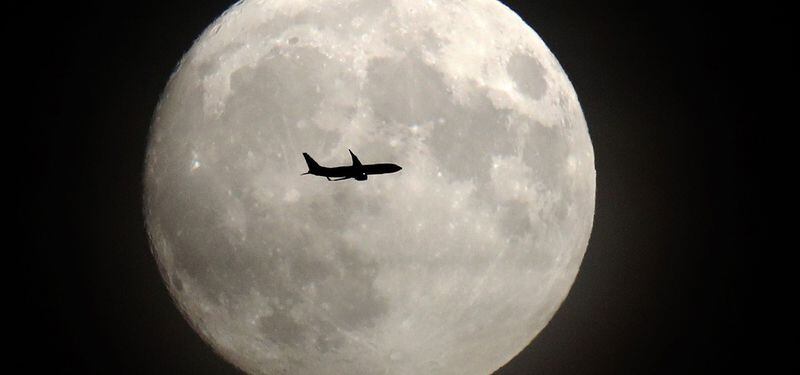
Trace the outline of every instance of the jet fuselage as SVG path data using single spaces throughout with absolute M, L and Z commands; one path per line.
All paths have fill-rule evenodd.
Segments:
M 314 159 L 306 153 L 302 153 L 310 170 L 303 175 L 310 174 L 325 177 L 329 180 L 336 181 L 352 178 L 358 181 L 363 181 L 367 180 L 369 175 L 393 173 L 403 169 L 399 166 L 391 163 L 362 164 L 354 154 L 350 151 L 351 156 L 354 164 L 350 166 L 328 167 L 320 166 Z M 330 179 L 335 177 L 335 180 Z

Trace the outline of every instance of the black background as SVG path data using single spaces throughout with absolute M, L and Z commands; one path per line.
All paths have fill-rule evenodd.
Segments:
M 750 156 L 761 142 L 744 128 L 758 123 L 751 100 L 759 70 L 752 56 L 768 50 L 755 25 L 769 22 L 757 11 L 707 3 L 693 6 L 552 0 L 531 2 L 505 1 L 537 31 L 557 57 L 573 83 L 584 110 L 595 149 L 597 176 L 597 208 L 591 241 L 575 285 L 559 312 L 533 343 L 497 374 L 631 374 L 716 373 L 753 366 L 747 306 L 754 290 L 744 251 L 752 248 L 755 230 L 747 220 L 756 212 Z M 22 128 L 22 137 L 7 137 L 7 175 L 12 177 L 13 238 L 24 239 L 6 251 L 24 256 L 6 258 L 19 319 L 12 320 L 17 345 L 13 355 L 31 372 L 56 369 L 60 373 L 230 374 L 238 372 L 214 354 L 188 326 L 170 300 L 149 250 L 141 214 L 142 168 L 147 132 L 156 102 L 178 60 L 204 28 L 230 5 L 231 1 L 141 0 L 127 4 L 102 1 L 55 5 L 42 2 L 12 5 L 3 28 L 8 76 L 7 127 Z

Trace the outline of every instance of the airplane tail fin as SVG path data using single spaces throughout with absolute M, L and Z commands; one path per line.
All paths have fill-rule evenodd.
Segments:
M 308 154 L 304 152 L 303 155 L 307 164 L 309 171 L 305 173 L 301 174 L 304 175 L 309 174 L 319 169 L 320 169 L 320 165 Z

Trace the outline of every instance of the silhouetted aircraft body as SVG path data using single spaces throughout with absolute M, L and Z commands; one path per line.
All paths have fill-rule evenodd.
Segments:
M 388 163 L 370 164 L 362 164 L 356 156 L 350 151 L 352 162 L 352 166 L 328 167 L 320 166 L 312 157 L 305 153 L 303 155 L 310 171 L 302 174 L 303 175 L 310 174 L 325 177 L 330 181 L 337 181 L 352 178 L 358 181 L 367 181 L 368 175 L 394 173 L 402 169 L 401 167 L 395 164 Z

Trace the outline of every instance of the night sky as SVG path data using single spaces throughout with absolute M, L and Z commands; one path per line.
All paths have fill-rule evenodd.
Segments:
M 651 3 L 628 6 L 616 1 L 504 1 L 534 28 L 557 57 L 573 84 L 585 113 L 594 147 L 597 173 L 596 212 L 593 233 L 577 280 L 560 310 L 533 343 L 497 374 L 647 374 L 716 373 L 753 366 L 747 307 L 754 293 L 747 257 L 757 233 L 748 220 L 755 212 L 750 155 L 762 144 L 744 128 L 759 122 L 745 94 L 757 85 L 751 62 L 763 42 L 751 27 L 761 16 L 752 9 L 723 8 L 710 4 L 687 7 Z M 16 94 L 6 110 L 15 116 L 5 125 L 22 127 L 22 137 L 7 137 L 7 174 L 16 182 L 10 199 L 16 224 L 10 236 L 24 239 L 5 251 L 23 255 L 4 263 L 14 280 L 8 285 L 20 307 L 11 325 L 18 345 L 12 356 L 23 363 L 28 372 L 57 369 L 58 373 L 168 374 L 237 374 L 237 370 L 218 357 L 192 330 L 172 303 L 149 249 L 142 212 L 142 168 L 148 130 L 155 106 L 173 68 L 195 39 L 233 1 L 143 0 L 132 2 L 88 1 L 78 5 L 12 4 L 3 28 L 11 88 Z

